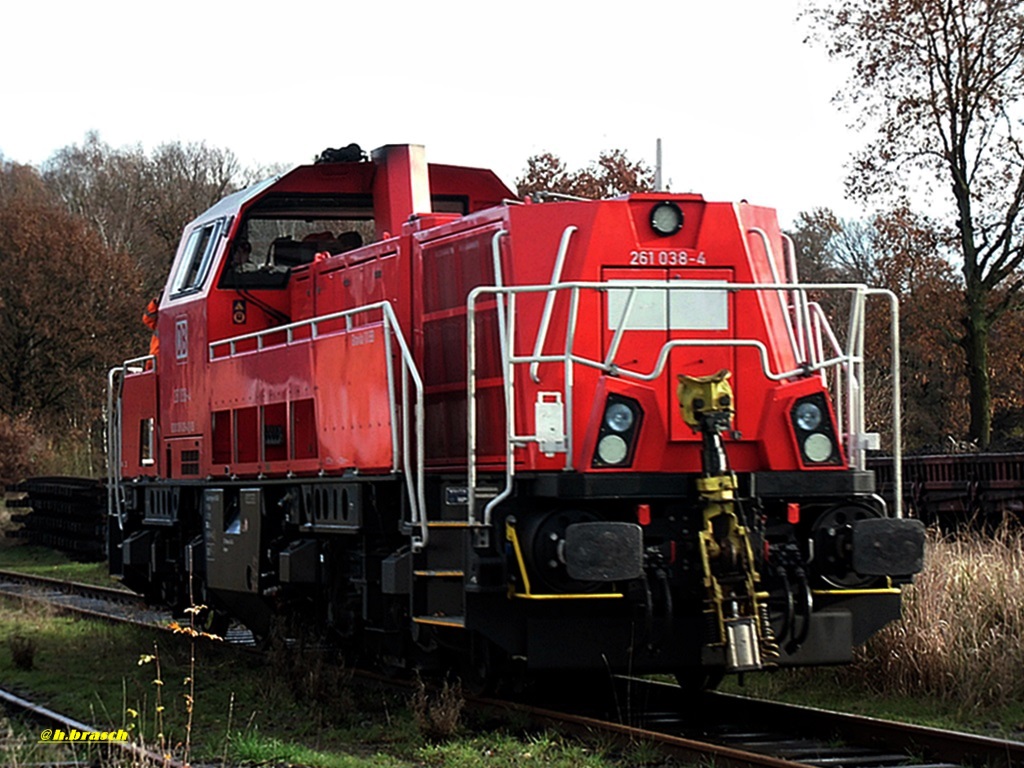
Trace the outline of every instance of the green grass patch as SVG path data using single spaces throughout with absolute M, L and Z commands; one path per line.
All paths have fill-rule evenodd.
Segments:
M 299 765 L 321 768 L 377 766 L 497 766 L 529 764 L 591 768 L 647 764 L 631 751 L 607 751 L 550 733 L 532 733 L 509 724 L 477 723 L 467 716 L 454 737 L 436 741 L 424 735 L 408 705 L 412 696 L 354 684 L 338 659 L 322 652 L 283 648 L 266 656 L 247 655 L 217 643 L 201 642 L 196 645 L 195 690 L 190 758 L 197 762 L 263 765 Z M 12 598 L 0 598 L 0 638 L 20 637 L 33 645 L 31 670 L 16 665 L 9 642 L 0 640 L 0 679 L 5 687 L 98 728 L 124 728 L 151 747 L 162 746 L 180 757 L 188 736 L 187 679 L 190 675 L 190 640 L 184 636 L 60 615 L 45 607 L 23 604 Z M 0 762 L 18 757 L 0 750 Z M 29 755 L 32 743 L 22 745 Z
M 933 696 L 916 696 L 891 692 L 881 692 L 863 682 L 865 673 L 861 666 L 830 668 L 783 669 L 772 672 L 747 674 L 741 687 L 736 677 L 727 677 L 719 689 L 724 692 L 837 711 L 940 728 L 969 732 L 987 736 L 1024 740 L 1024 702 L 1012 701 L 971 710 L 963 707 L 961 702 Z
M 376 765 L 385 768 L 408 765 L 408 763 L 381 752 L 366 756 L 327 752 L 251 731 L 236 736 L 231 742 L 228 757 L 233 762 L 261 765 L 276 765 L 280 764 L 309 766 L 319 768 L 369 768 Z
M 106 586 L 118 586 L 120 583 L 110 577 L 106 562 L 83 562 L 77 561 L 58 551 L 43 547 L 21 543 L 0 546 L 0 569 L 16 571 L 22 573 Z
M 417 757 L 428 766 L 444 766 L 457 765 L 469 768 L 500 768 L 527 765 L 541 765 L 556 768 L 598 768 L 609 765 L 610 760 L 617 762 L 625 759 L 626 755 L 613 756 L 557 734 L 546 731 L 523 739 L 513 737 L 502 733 L 482 734 L 456 741 L 423 746 L 418 752 Z M 628 765 L 640 765 L 634 762 L 623 762 Z

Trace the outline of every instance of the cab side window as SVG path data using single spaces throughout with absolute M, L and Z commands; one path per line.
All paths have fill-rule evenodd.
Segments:
M 197 228 L 190 233 L 186 246 L 185 251 L 172 285 L 172 296 L 182 295 L 200 289 L 206 277 L 224 225 L 224 220 L 220 219 L 216 221 Z

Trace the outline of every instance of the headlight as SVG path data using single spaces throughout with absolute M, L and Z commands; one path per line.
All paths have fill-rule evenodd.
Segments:
M 644 414 L 639 402 L 635 399 L 616 393 L 609 393 L 598 423 L 598 431 L 591 461 L 592 468 L 624 468 L 632 464 L 640 434 Z
M 797 426 L 804 431 L 811 431 L 815 429 L 820 425 L 822 417 L 822 413 L 818 405 L 812 402 L 803 402 L 795 409 L 794 418 Z
M 683 225 L 683 214 L 678 205 L 672 202 L 665 201 L 657 204 L 652 208 L 650 216 L 650 225 L 656 234 L 663 236 L 670 236 L 679 232 Z
M 634 415 L 632 410 L 624 402 L 614 402 L 606 409 L 604 419 L 607 426 L 614 431 L 618 433 L 626 432 L 632 427 L 634 420 Z
M 598 456 L 603 463 L 612 465 L 621 463 L 626 457 L 628 453 L 628 446 L 625 440 L 621 437 L 617 435 L 607 435 L 599 441 L 597 452 Z
M 804 465 L 842 465 L 843 457 L 825 393 L 820 392 L 800 398 L 792 407 L 790 414 L 791 423 L 796 441 Z
M 816 463 L 822 463 L 828 461 L 832 456 L 833 448 L 832 441 L 825 434 L 819 433 L 814 433 L 807 437 L 803 444 L 803 451 L 805 456 L 808 461 Z

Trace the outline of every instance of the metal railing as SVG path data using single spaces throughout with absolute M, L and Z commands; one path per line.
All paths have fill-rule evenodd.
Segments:
M 893 446 L 896 491 L 895 516 L 902 516 L 899 462 L 902 455 L 900 398 L 899 323 L 898 301 L 892 291 L 870 288 L 862 284 L 727 283 L 703 280 L 644 281 L 617 281 L 613 282 L 570 282 L 524 286 L 479 286 L 471 291 L 467 300 L 467 382 L 468 506 L 470 521 L 475 522 L 478 468 L 477 386 L 478 348 L 476 321 L 477 305 L 484 297 L 494 296 L 497 305 L 505 412 L 505 487 L 485 505 L 479 522 L 489 526 L 494 508 L 511 494 L 515 469 L 515 449 L 542 440 L 538 434 L 516 434 L 516 366 L 528 366 L 531 378 L 538 382 L 538 368 L 543 363 L 560 364 L 563 369 L 561 397 L 565 405 L 565 470 L 573 469 L 574 448 L 574 370 L 577 365 L 592 368 L 610 375 L 641 381 L 653 381 L 664 375 L 672 350 L 685 347 L 748 348 L 756 350 L 764 376 L 773 381 L 784 381 L 818 373 L 825 377 L 831 371 L 833 403 L 851 467 L 865 469 L 868 438 L 864 422 L 864 310 L 868 297 L 886 298 L 890 308 Z M 616 354 L 629 327 L 629 320 L 637 294 L 641 291 L 664 290 L 667 296 L 684 291 L 772 292 L 779 296 L 780 307 L 787 320 L 787 333 L 797 365 L 789 370 L 773 370 L 771 351 L 761 339 L 672 339 L 663 344 L 650 371 L 632 370 L 615 363 Z M 558 292 L 569 293 L 564 350 L 555 354 L 542 353 L 550 322 L 542 324 L 531 354 L 516 354 L 517 296 L 546 293 L 550 305 Z M 604 293 L 629 290 L 629 294 L 604 358 L 599 360 L 576 354 L 575 347 L 581 292 L 590 291 Z M 820 307 L 806 298 L 809 291 L 850 293 L 850 321 L 845 345 L 841 345 Z M 792 306 L 786 300 L 787 295 L 794 297 Z
M 255 352 L 279 347 L 311 343 L 336 331 L 321 332 L 323 325 L 344 320 L 344 334 L 366 327 L 365 323 L 355 324 L 354 316 L 380 311 L 380 321 L 384 332 L 390 427 L 392 472 L 403 472 L 410 509 L 410 522 L 420 533 L 413 536 L 412 546 L 417 549 L 426 545 L 429 535 L 425 509 L 424 474 L 424 400 L 422 379 L 393 308 L 389 302 L 383 301 L 208 343 L 208 363 L 212 364 Z M 121 411 L 120 386 L 130 367 L 152 361 L 152 356 L 127 361 L 111 370 L 108 379 L 108 503 L 122 526 L 123 490 L 120 485 L 121 445 Z M 397 345 L 401 368 L 395 371 L 393 345 Z M 253 342 L 253 349 L 244 348 L 248 342 Z M 279 342 L 271 337 L 282 337 Z
M 208 343 L 210 363 L 266 349 L 314 342 L 321 337 L 321 325 L 345 320 L 344 333 L 351 333 L 367 325 L 354 323 L 355 316 L 377 311 L 381 313 L 388 364 L 386 370 L 391 428 L 392 472 L 403 471 L 410 508 L 410 522 L 419 529 L 419 536 L 413 536 L 412 547 L 418 550 L 427 544 L 429 534 L 425 506 L 424 477 L 424 400 L 422 379 L 392 305 L 387 300 Z M 399 375 L 401 402 L 398 401 L 395 371 L 391 363 L 393 359 L 392 338 L 398 346 L 401 364 Z M 255 350 L 239 349 L 240 344 L 255 341 Z M 267 341 L 271 337 L 283 335 L 283 341 Z M 411 448 L 411 432 L 415 432 L 415 449 Z M 227 354 L 218 356 L 217 349 L 228 348 Z M 415 395 L 410 405 L 410 382 Z M 296 333 L 308 328 L 308 335 Z
M 123 448 L 122 441 L 122 425 L 123 415 L 120 395 L 125 376 L 129 373 L 140 373 L 155 366 L 156 358 L 152 354 L 127 360 L 117 366 L 112 367 L 108 372 L 106 414 L 106 466 L 108 509 L 108 515 L 113 515 L 117 518 L 119 529 L 123 530 L 124 524 L 123 516 L 125 501 L 120 475 Z

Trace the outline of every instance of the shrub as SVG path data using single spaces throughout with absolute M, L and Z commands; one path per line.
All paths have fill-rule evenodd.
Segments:
M 8 645 L 11 652 L 12 660 L 16 668 L 23 670 L 32 670 L 34 666 L 34 660 L 37 647 L 35 641 L 20 634 L 15 634 L 8 638 Z
M 17 482 L 27 477 L 35 471 L 37 464 L 45 452 L 45 442 L 26 416 L 13 417 L 0 412 L 0 485 Z
M 961 703 L 961 711 L 976 710 L 1024 699 L 1024 642 L 1024 529 L 1003 526 L 992 536 L 970 531 L 946 538 L 934 531 L 930 532 L 925 570 L 904 591 L 903 618 L 885 629 L 864 647 L 854 673 L 863 684 L 881 692 L 912 696 L 934 696 Z
M 431 695 L 421 679 L 417 678 L 417 688 L 410 701 L 410 707 L 417 727 L 422 734 L 429 739 L 442 741 L 450 738 L 457 733 L 461 724 L 461 714 L 465 704 L 460 681 L 449 683 L 447 680 L 443 682 L 442 687 Z

